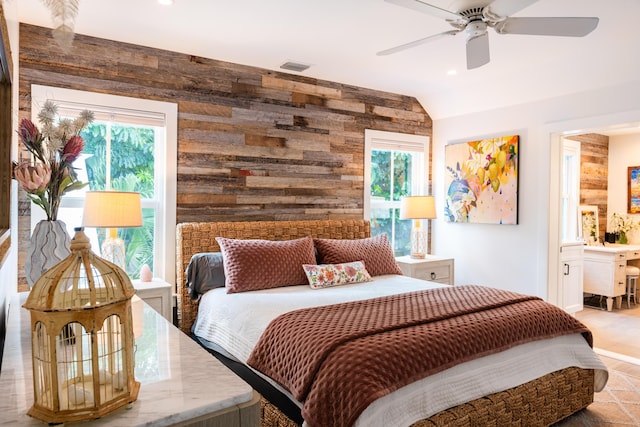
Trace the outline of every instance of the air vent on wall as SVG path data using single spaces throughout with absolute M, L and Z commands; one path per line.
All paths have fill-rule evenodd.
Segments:
M 311 65 L 305 64 L 288 61 L 284 63 L 279 67 L 282 69 L 293 71 L 300 72 L 307 70 L 310 66 Z

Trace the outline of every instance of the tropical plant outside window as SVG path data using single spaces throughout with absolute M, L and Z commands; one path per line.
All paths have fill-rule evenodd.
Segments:
M 380 140 L 375 137 L 366 139 L 371 141 L 371 146 L 365 150 L 369 154 L 365 161 L 369 163 L 367 168 L 370 172 L 370 184 L 369 189 L 365 191 L 365 197 L 369 197 L 369 218 L 371 225 L 371 235 L 378 235 L 384 233 L 388 235 L 396 256 L 406 255 L 410 253 L 410 233 L 412 226 L 412 220 L 399 220 L 401 198 L 404 196 L 425 194 L 424 185 L 426 177 L 425 153 L 427 149 L 424 142 L 412 143 L 402 140 L 414 135 L 391 134 L 384 132 L 378 132 Z M 390 138 L 397 139 L 390 143 Z
M 147 126 L 137 126 L 108 122 L 96 122 L 86 128 L 81 134 L 85 140 L 84 155 L 90 191 L 114 190 L 140 192 L 142 201 L 154 199 L 154 158 L 155 128 Z M 126 248 L 126 271 L 131 278 L 138 278 L 141 267 L 147 263 L 153 272 L 154 252 L 154 209 L 142 207 L 143 227 L 137 228 L 118 228 L 118 236 L 124 240 Z M 101 245 L 106 235 L 106 229 L 98 229 L 99 244 Z
M 411 195 L 411 171 L 414 160 L 411 153 L 379 150 L 372 150 L 371 165 L 371 229 L 372 235 L 387 233 L 393 243 L 394 253 L 398 255 L 408 254 L 410 250 L 410 239 L 411 221 L 399 220 L 399 201 L 402 196 Z

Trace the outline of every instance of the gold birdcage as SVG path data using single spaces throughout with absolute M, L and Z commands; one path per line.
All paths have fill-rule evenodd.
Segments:
M 135 291 L 127 274 L 117 266 L 95 255 L 90 248 L 90 243 L 82 228 L 77 228 L 71 244 L 71 254 L 46 272 L 35 283 L 24 305 L 31 313 L 32 359 L 33 363 L 34 403 L 27 414 L 48 423 L 59 423 L 95 419 L 136 400 L 140 385 L 134 378 L 134 342 L 131 301 Z

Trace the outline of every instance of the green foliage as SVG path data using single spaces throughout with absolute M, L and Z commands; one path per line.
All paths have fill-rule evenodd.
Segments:
M 399 202 L 402 196 L 411 195 L 411 178 L 413 171 L 413 154 L 408 152 L 384 150 L 372 150 L 371 159 L 371 192 L 372 200 L 390 201 Z M 391 209 L 372 209 L 371 219 L 372 235 L 377 235 L 385 233 L 394 241 L 394 254 L 403 255 L 410 253 L 410 232 L 412 225 L 410 220 L 399 220 L 399 208 Z
M 371 234 L 375 236 L 385 233 L 394 240 L 393 245 L 394 255 L 399 256 L 410 254 L 410 234 L 412 226 L 412 220 L 399 220 L 399 209 L 378 209 L 372 212 L 371 219 Z
M 153 197 L 154 185 L 154 128 L 119 125 L 114 125 L 110 127 L 111 135 L 111 189 L 126 191 L 136 191 L 141 193 L 142 197 Z M 107 128 L 106 124 L 97 122 L 87 127 L 81 134 L 85 140 L 85 145 L 83 153 L 93 155 L 86 161 L 88 168 L 88 172 L 91 190 L 106 190 L 106 166 Z M 135 188 L 131 187 L 130 177 L 133 173 L 137 179 Z
M 406 152 L 379 150 L 372 150 L 371 159 L 371 193 L 372 197 L 380 198 L 387 201 L 399 201 L 402 196 L 410 195 L 411 187 L 412 162 L 413 158 L 411 153 Z
M 384 200 L 388 200 L 391 192 L 390 170 L 391 166 L 391 151 L 372 150 L 371 159 L 371 196 L 381 198 Z

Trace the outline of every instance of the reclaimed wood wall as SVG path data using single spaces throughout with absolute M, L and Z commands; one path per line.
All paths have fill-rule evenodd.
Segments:
M 433 123 L 416 98 L 296 75 L 80 35 L 76 35 L 71 52 L 63 53 L 53 41 L 49 29 L 20 24 L 20 118 L 30 117 L 30 85 L 39 84 L 178 103 L 177 222 L 202 221 L 280 220 L 313 219 L 346 219 L 363 217 L 363 179 L 364 129 L 372 129 L 431 136 Z M 27 242 L 29 234 L 29 204 L 22 194 L 20 208 L 21 242 Z
M 608 167 L 609 137 L 604 135 L 591 133 L 567 137 L 569 139 L 580 142 L 581 155 L 580 164 L 580 205 L 593 205 L 598 206 L 599 230 L 599 237 L 600 241 L 604 241 L 604 234 L 607 230 L 607 217 Z

